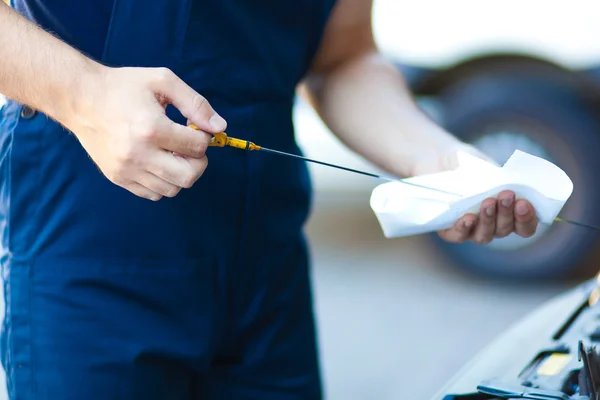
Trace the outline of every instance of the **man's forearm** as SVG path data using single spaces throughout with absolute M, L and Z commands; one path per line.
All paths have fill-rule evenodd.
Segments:
M 424 157 L 460 144 L 458 140 L 431 121 L 416 105 L 402 75 L 377 52 L 360 57 L 321 76 L 311 76 L 306 82 L 315 107 L 327 125 L 347 146 L 389 173 L 404 177 L 411 175 L 414 166 Z
M 100 66 L 77 51 L 24 18 L 0 1 L 0 92 L 11 99 L 42 111 L 51 117 L 60 121 L 75 109 L 81 93 L 87 91 L 86 82 L 91 81 L 87 78 L 100 70 Z

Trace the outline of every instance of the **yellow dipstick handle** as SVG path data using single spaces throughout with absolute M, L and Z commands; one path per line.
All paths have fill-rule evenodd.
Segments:
M 214 147 L 223 147 L 227 146 L 236 148 L 244 150 L 248 150 L 252 151 L 261 149 L 261 147 L 253 143 L 248 141 L 235 138 L 228 137 L 226 133 L 224 132 L 220 133 L 212 134 L 213 138 L 209 146 Z M 196 125 L 192 124 L 189 127 L 196 130 L 200 130 Z

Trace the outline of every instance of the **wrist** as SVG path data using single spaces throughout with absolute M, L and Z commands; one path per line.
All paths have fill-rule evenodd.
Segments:
M 449 143 L 444 148 L 443 146 L 432 148 L 428 151 L 423 151 L 415 158 L 415 162 L 411 165 L 410 176 L 414 176 L 430 174 L 453 170 L 459 167 L 459 153 L 464 153 L 469 154 L 496 165 L 499 165 L 495 161 L 472 145 L 458 140 L 453 143 Z
M 94 104 L 98 105 L 98 98 L 101 93 L 100 87 L 105 75 L 109 68 L 102 65 L 87 58 L 83 57 L 81 61 L 74 71 L 71 77 L 65 80 L 56 91 L 55 101 L 52 102 L 47 114 L 69 128 L 75 124 L 80 125 L 82 121 L 89 112 L 93 110 Z
M 421 140 L 413 146 L 413 153 L 406 168 L 407 176 L 414 176 L 443 171 L 453 169 L 457 167 L 457 161 L 455 155 L 460 151 L 464 151 L 469 145 L 461 141 L 443 129 L 436 127 L 435 131 L 429 131 L 428 137 Z

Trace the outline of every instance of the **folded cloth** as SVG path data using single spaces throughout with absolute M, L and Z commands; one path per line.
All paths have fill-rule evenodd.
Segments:
M 558 167 L 545 159 L 517 150 L 501 168 L 468 153 L 459 154 L 459 167 L 453 170 L 410 178 L 405 181 L 453 193 L 448 194 L 409 185 L 394 181 L 377 186 L 372 192 L 370 205 L 378 220 L 385 236 L 390 238 L 422 234 L 449 228 L 462 216 L 467 213 L 478 213 L 482 202 L 487 198 L 496 197 L 501 191 L 510 190 L 516 194 L 516 199 L 527 199 L 536 210 L 540 223 L 551 225 L 573 192 L 573 183 L 566 173 Z

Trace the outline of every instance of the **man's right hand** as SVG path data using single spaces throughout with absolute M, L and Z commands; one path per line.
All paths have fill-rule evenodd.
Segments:
M 73 132 L 105 176 L 114 183 L 141 197 L 156 201 L 164 197 L 174 197 L 183 188 L 190 188 L 204 172 L 208 162 L 205 152 L 211 137 L 208 133 L 217 133 L 225 131 L 226 123 L 212 108 L 206 99 L 192 89 L 168 69 L 158 68 L 114 68 L 100 67 L 99 71 L 82 80 L 81 96 L 77 98 L 78 104 L 74 105 L 75 112 L 64 116 L 60 122 Z M 165 109 L 168 104 L 172 104 L 192 123 L 203 131 L 198 131 L 175 123 L 166 116 Z
M 17 102 L 39 110 L 60 123 L 73 132 L 94 161 L 109 180 L 141 197 L 158 200 L 164 196 L 174 197 L 182 188 L 189 188 L 202 174 L 207 166 L 205 152 L 210 136 L 206 133 L 218 133 L 225 130 L 226 122 L 216 114 L 206 100 L 168 70 L 159 68 L 108 68 L 86 57 L 78 51 L 24 18 L 0 0 L 0 93 Z M 168 104 L 175 106 L 190 122 L 195 124 L 203 133 L 175 123 L 166 116 L 165 109 Z

